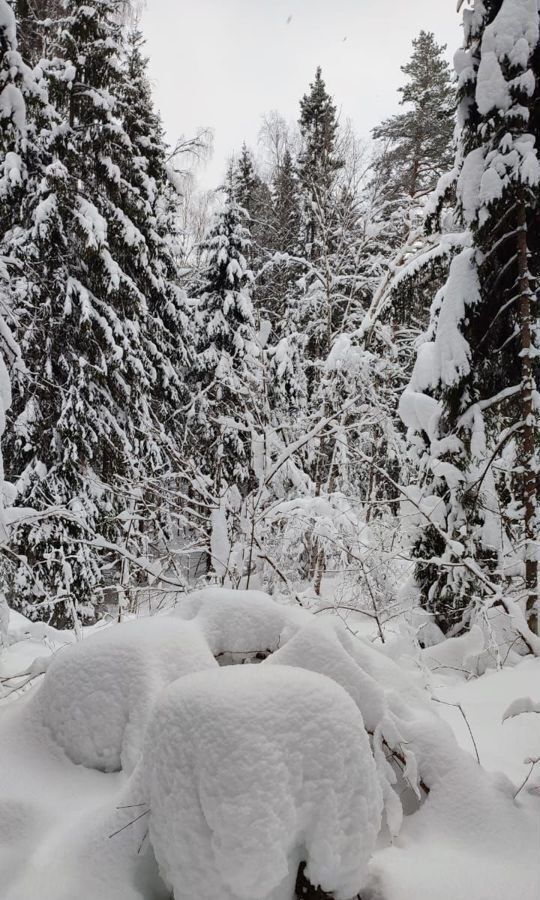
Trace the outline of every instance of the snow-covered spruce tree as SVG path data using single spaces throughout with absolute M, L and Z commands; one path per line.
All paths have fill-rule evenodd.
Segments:
M 300 282 L 305 273 L 305 263 L 302 255 L 301 234 L 301 206 L 297 172 L 291 152 L 287 147 L 274 173 L 271 187 L 272 201 L 269 207 L 268 258 L 265 264 L 264 275 L 267 286 L 265 297 L 259 308 L 259 315 L 270 324 L 268 356 L 269 360 L 269 393 L 280 423 L 285 424 L 291 409 L 295 418 L 305 401 L 306 387 L 304 360 L 304 338 L 298 329 L 298 305 L 302 290 Z
M 243 210 L 233 201 L 228 200 L 223 210 L 217 215 L 204 243 L 205 261 L 205 288 L 198 299 L 196 329 L 196 351 L 188 381 L 192 397 L 188 415 L 191 449 L 196 469 L 207 486 L 207 495 L 213 508 L 206 529 L 209 541 L 210 562 L 216 574 L 223 578 L 227 574 L 231 545 L 244 498 L 253 482 L 252 453 L 252 435 L 257 399 L 257 349 L 254 314 L 250 293 L 251 273 L 248 269 L 246 260 L 250 239 Z
M 252 244 L 250 252 L 250 264 L 255 264 L 261 258 L 268 243 L 268 211 L 270 203 L 270 192 L 268 187 L 257 172 L 252 153 L 244 143 L 240 154 L 237 160 L 233 165 L 231 175 L 232 199 L 247 212 L 249 219 L 249 227 Z
M 304 231 L 304 242 L 307 255 L 311 258 L 316 258 L 320 251 L 320 217 L 327 213 L 336 173 L 343 165 L 336 152 L 336 144 L 338 125 L 335 104 L 327 91 L 320 66 L 318 67 L 309 91 L 301 100 L 299 125 L 301 136 L 301 150 L 298 161 L 298 170 L 299 180 L 303 193 Z
M 28 133 L 25 96 L 34 93 L 35 87 L 30 71 L 25 67 L 18 52 L 17 39 L 17 23 L 12 5 L 5 0 L 0 0 L 0 220 L 1 234 L 19 218 L 21 198 L 27 173 L 26 157 L 30 144 Z M 6 421 L 6 414 L 11 404 L 11 388 L 8 367 L 20 355 L 6 318 L 11 277 L 10 272 L 13 261 L 0 255 L 0 441 L 3 437 Z M 0 544 L 5 545 L 8 540 L 8 531 L 5 519 L 6 491 L 2 448 L 0 444 Z M 7 630 L 8 613 L 3 584 L 0 588 L 0 649 Z M 0 252 L 4 250 L 0 243 Z
M 282 159 L 273 176 L 272 189 L 272 202 L 270 213 L 272 226 L 271 235 L 271 246 L 276 252 L 297 254 L 299 248 L 300 228 L 301 223 L 298 179 L 293 158 L 290 150 L 286 147 Z
M 537 240 L 540 169 L 537 153 L 540 125 L 538 117 L 539 15 L 537 0 L 478 0 L 465 13 L 465 46 L 456 56 L 460 95 L 457 197 L 462 222 L 470 229 L 470 240 L 451 265 L 448 280 L 433 302 L 429 332 L 419 351 L 412 379 L 402 399 L 401 410 L 424 465 L 424 486 L 414 499 L 417 510 L 417 579 L 423 604 L 434 613 L 443 630 L 466 623 L 487 602 L 500 602 L 508 608 L 517 595 L 525 605 L 530 629 L 537 630 L 537 516 L 538 486 L 536 377 L 538 336 L 535 288 L 540 260 Z
M 118 194 L 112 198 L 118 205 L 117 216 L 124 227 L 123 241 L 137 251 L 123 254 L 122 267 L 144 296 L 147 308 L 140 338 L 152 363 L 152 417 L 156 428 L 168 421 L 186 399 L 182 374 L 188 359 L 187 345 L 191 338 L 186 294 L 179 286 L 180 277 L 177 259 L 178 244 L 180 239 L 177 221 L 177 196 L 160 119 L 154 108 L 147 72 L 147 60 L 143 54 L 144 40 L 140 32 L 134 30 L 126 37 L 122 71 L 116 94 L 124 131 L 129 141 L 126 175 L 115 182 Z M 169 426 L 167 436 L 176 438 L 175 429 Z
M 132 507 L 124 485 L 140 484 L 149 468 L 162 461 L 161 442 L 156 436 L 155 411 L 176 393 L 177 378 L 172 361 L 166 356 L 175 339 L 166 340 L 162 354 L 163 310 L 173 322 L 178 321 L 174 290 L 169 288 L 170 260 L 159 225 L 160 196 L 156 168 L 163 165 L 153 150 L 155 118 L 143 124 L 124 121 L 129 92 L 121 62 L 119 0 L 99 0 L 83 5 L 67 0 L 58 33 L 59 58 L 46 67 L 51 100 L 61 120 L 60 126 L 42 130 L 41 139 L 50 155 L 37 190 L 29 199 L 25 224 L 10 236 L 11 250 L 26 265 L 16 287 L 19 318 L 19 339 L 30 377 L 17 380 L 9 442 L 10 473 L 17 479 L 19 505 L 41 508 L 50 504 L 70 507 L 72 519 L 17 529 L 16 551 L 27 558 L 28 566 L 19 571 L 12 588 L 16 603 L 24 612 L 63 624 L 77 615 L 91 617 L 95 614 L 96 588 L 102 581 L 99 552 L 87 542 L 96 531 L 114 543 L 125 544 L 124 527 L 119 516 Z M 152 141 L 145 140 L 145 129 L 152 134 Z M 143 102 L 141 120 L 148 110 Z
M 0 117 L 0 241 L 11 227 L 24 221 L 26 213 L 25 202 L 30 189 L 35 188 L 44 154 L 39 137 L 40 129 L 54 121 L 54 113 L 47 101 L 46 91 L 30 67 L 24 62 L 19 50 L 19 30 L 14 4 L 4 0 L 3 4 L 0 37 L 0 90 L 1 94 Z M 6 252 L 5 243 L 1 249 Z
M 304 335 L 306 355 L 310 362 L 308 375 L 313 388 L 317 385 L 316 363 L 328 353 L 331 343 L 331 335 L 335 318 L 339 315 L 339 302 L 333 302 L 331 281 L 326 274 L 329 270 L 328 258 L 334 249 L 334 238 L 336 194 L 336 175 L 344 165 L 336 150 L 338 126 L 336 108 L 328 92 L 319 66 L 309 92 L 301 98 L 299 123 L 301 138 L 301 148 L 297 164 L 300 203 L 301 209 L 301 256 L 305 260 L 301 295 L 296 300 L 296 323 Z
M 122 254 L 122 268 L 144 297 L 145 308 L 139 336 L 144 358 L 150 362 L 147 408 L 143 411 L 151 428 L 146 433 L 141 429 L 138 436 L 140 482 L 134 485 L 131 474 L 122 486 L 129 501 L 130 515 L 122 514 L 124 532 L 136 543 L 140 541 L 144 558 L 161 555 L 178 527 L 178 512 L 171 509 L 171 494 L 178 482 L 172 478 L 185 435 L 181 411 L 187 401 L 184 382 L 192 336 L 187 297 L 180 285 L 179 261 L 181 239 L 178 211 L 179 199 L 179 180 L 165 142 L 160 118 L 154 109 L 144 53 L 144 39 L 138 30 L 127 32 L 122 48 L 122 76 L 115 91 L 119 116 L 129 143 L 129 153 L 113 201 L 120 209 L 126 231 L 126 239 L 135 252 Z M 144 572 L 133 568 L 125 557 L 122 561 L 122 582 L 120 596 L 126 602 L 126 586 L 134 576 L 138 584 L 145 581 Z M 137 594 L 133 594 L 133 602 L 137 603 Z
M 26 371 L 15 335 L 17 322 L 16 289 L 20 274 L 28 261 L 17 253 L 17 241 L 30 207 L 28 200 L 38 188 L 47 154 L 40 141 L 40 129 L 55 124 L 57 119 L 47 99 L 40 70 L 32 70 L 22 59 L 19 42 L 20 24 L 16 10 L 18 5 L 1 0 L 0 6 L 0 437 L 2 441 L 12 398 L 10 372 L 19 376 Z M 0 446 L 0 542 L 2 554 L 2 585 L 0 589 L 0 641 L 8 619 L 5 592 L 13 567 L 22 567 L 27 564 L 12 545 L 12 531 L 20 517 L 28 521 L 50 518 L 63 511 L 50 508 L 41 513 L 28 507 L 16 511 L 11 508 L 8 519 L 4 508 L 12 505 L 16 494 L 15 486 L 4 480 L 3 448 Z
M 247 225 L 250 235 L 250 243 L 247 249 L 247 263 L 253 276 L 251 293 L 257 329 L 265 328 L 268 317 L 267 310 L 272 304 L 275 289 L 272 272 L 266 265 L 270 255 L 271 233 L 270 211 L 271 207 L 271 189 L 259 175 L 251 152 L 244 142 L 238 160 L 231 162 L 227 183 L 227 194 L 230 200 L 237 204 L 245 212 Z

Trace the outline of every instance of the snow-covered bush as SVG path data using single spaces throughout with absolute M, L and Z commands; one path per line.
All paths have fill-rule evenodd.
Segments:
M 287 667 L 248 666 L 201 673 L 178 681 L 163 693 L 148 731 L 144 760 L 150 805 L 150 836 L 162 875 L 174 890 L 175 900 L 292 900 L 298 864 L 305 859 L 307 879 L 341 900 L 348 900 L 361 889 L 380 825 L 382 800 L 366 732 L 358 709 L 339 685 L 320 675 Z
M 247 659 L 265 656 L 277 649 L 300 627 L 310 621 L 310 614 L 300 609 L 276 603 L 265 592 L 252 590 L 240 591 L 217 587 L 209 587 L 180 597 L 173 614 L 183 619 L 192 620 L 199 626 L 213 654 L 223 663 L 239 663 Z
M 141 752 L 146 728 L 157 697 L 163 687 L 183 675 L 217 665 L 196 625 L 167 618 L 154 618 L 135 621 L 104 629 L 81 642 L 62 649 L 53 660 L 47 671 L 44 682 L 34 699 L 42 720 L 73 762 L 102 771 L 133 770 Z

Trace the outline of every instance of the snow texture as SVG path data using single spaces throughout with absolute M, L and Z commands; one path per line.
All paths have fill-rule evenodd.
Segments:
M 231 549 L 228 537 L 226 512 L 223 501 L 220 508 L 212 510 L 211 517 L 211 535 L 210 546 L 212 561 L 212 565 L 215 573 L 220 579 L 226 575 Z
M 180 679 L 163 694 L 149 729 L 145 758 L 149 788 L 150 836 L 162 874 L 174 891 L 175 900 L 291 900 L 298 864 L 304 858 L 308 880 L 343 900 L 348 900 L 361 889 L 381 821 L 381 798 L 370 748 L 360 713 L 345 692 L 327 677 L 288 667 L 247 666 L 229 668 Z
M 283 765 L 270 793 L 296 805 L 301 785 L 297 777 L 308 723 L 298 679 L 301 668 L 320 672 L 316 696 L 310 692 L 312 734 L 324 763 L 335 731 L 313 724 L 343 706 L 343 692 L 326 691 L 330 678 L 348 692 L 364 715 L 377 763 L 369 781 L 384 790 L 387 825 L 400 835 L 392 842 L 383 824 L 373 853 L 362 898 L 392 900 L 537 900 L 540 880 L 538 793 L 540 787 L 538 766 L 520 790 L 540 749 L 540 716 L 531 712 L 502 719 L 509 706 L 517 713 L 538 705 L 540 660 L 527 658 L 475 678 L 476 663 L 486 652 L 476 629 L 466 641 L 452 638 L 423 652 L 399 638 L 380 650 L 355 636 L 333 615 L 307 616 L 308 625 L 297 628 L 286 644 L 262 665 L 217 669 L 179 679 L 170 690 L 182 696 L 182 715 L 190 728 L 183 732 L 173 710 L 174 732 L 158 726 L 160 791 L 186 772 L 177 773 L 178 758 L 207 776 L 204 809 L 215 810 L 224 795 L 214 788 L 239 760 L 252 759 L 251 768 L 226 784 L 232 798 L 223 815 L 230 814 L 235 831 L 237 802 L 248 794 L 267 809 L 266 795 L 259 793 L 258 763 Z M 72 763 L 43 720 L 42 687 L 21 697 L 11 696 L 0 704 L 0 893 L 3 900 L 170 900 L 170 890 L 160 877 L 147 831 L 150 815 L 155 836 L 162 828 L 166 846 L 170 829 L 157 820 L 170 809 L 150 810 L 148 793 L 154 762 L 151 742 L 133 773 L 106 773 Z M 0 662 L 3 677 L 25 670 L 43 671 L 45 654 L 56 663 L 65 653 L 84 654 L 103 639 L 103 628 L 82 629 L 85 635 L 98 631 L 75 646 L 61 648 L 72 635 L 12 613 L 7 649 Z M 284 690 L 290 691 L 268 723 L 265 672 L 283 672 L 288 666 Z M 293 900 L 295 868 L 306 842 L 293 848 L 284 880 L 266 896 L 276 900 Z M 194 714 L 198 747 L 204 740 L 213 745 L 210 759 L 195 758 L 193 723 L 186 709 L 206 700 L 196 684 L 210 682 L 207 712 Z M 349 742 L 337 730 L 335 756 L 322 772 L 330 796 Z M 217 815 L 204 824 L 204 841 L 225 820 Z M 389 765 L 393 747 L 408 765 L 404 779 L 395 760 Z M 236 887 L 229 885 L 214 895 L 229 900 Z M 279 837 L 282 854 L 290 852 L 281 826 Z M 161 621 L 169 634 L 178 622 L 165 617 Z M 182 817 L 181 804 L 171 804 L 173 818 Z M 192 615 L 201 605 L 201 599 L 191 595 Z M 101 714 L 106 717 L 111 699 L 103 697 Z M 266 858 L 258 843 L 256 850 L 265 872 Z M 91 678 L 99 685 L 102 677 L 97 664 Z M 386 793 L 390 788 L 398 805 L 393 810 Z M 246 607 L 246 593 L 238 592 L 239 608 Z M 185 888 L 190 900 L 205 896 Z M 139 622 L 151 630 L 158 619 Z M 69 704 L 70 684 L 60 699 Z M 195 622 L 181 622 L 182 628 L 195 628 Z M 297 754 L 290 748 L 298 732 Z M 111 633 L 130 629 L 111 625 Z M 478 766 L 472 735 L 482 763 Z M 403 803 L 403 820 L 395 826 Z
M 526 713 L 540 713 L 540 702 L 535 702 L 529 697 L 521 697 L 514 700 L 506 710 L 503 716 L 503 721 L 509 718 L 513 718 Z
M 4 29 L 8 43 L 15 49 L 17 47 L 16 24 L 15 15 L 12 8 L 7 2 L 7 0 L 0 0 L 0 28 Z
M 154 618 L 131 622 L 104 629 L 79 643 L 67 647 L 57 654 L 49 667 L 43 684 L 35 698 L 42 720 L 73 762 L 105 772 L 133 769 L 141 753 L 146 727 L 158 695 L 165 685 L 190 672 L 214 667 L 216 663 L 196 625 L 171 619 Z

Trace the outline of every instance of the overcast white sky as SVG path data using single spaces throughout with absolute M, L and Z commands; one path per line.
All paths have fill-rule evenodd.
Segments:
M 398 96 L 395 89 L 404 81 L 400 68 L 410 57 L 412 39 L 421 29 L 433 31 L 440 43 L 447 43 L 449 60 L 461 41 L 460 17 L 456 12 L 456 0 L 148 0 L 142 21 L 150 63 L 150 72 L 158 105 L 171 143 L 179 136 L 193 134 L 198 126 L 211 126 L 215 133 L 215 153 L 202 178 L 209 187 L 218 184 L 230 154 L 239 149 L 243 141 L 255 147 L 263 113 L 275 108 L 288 119 L 297 120 L 299 99 L 307 89 L 318 64 L 322 66 L 324 79 L 343 116 L 352 118 L 358 133 L 366 137 L 374 125 L 397 110 Z

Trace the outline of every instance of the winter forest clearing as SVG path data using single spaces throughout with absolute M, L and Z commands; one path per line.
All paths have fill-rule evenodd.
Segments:
M 400 46 L 401 82 L 392 113 L 361 136 L 331 90 L 332 68 L 307 70 L 293 119 L 275 109 L 261 116 L 258 138 L 222 160 L 222 177 L 206 188 L 214 124 L 171 138 L 157 108 L 139 7 L 125 0 L 0 0 L 0 900 L 540 900 L 540 641 L 538 620 L 540 507 L 539 283 L 540 271 L 540 0 L 459 0 L 463 44 L 452 58 L 416 0 L 417 38 Z M 291 1 L 296 19 L 325 4 Z M 205 0 L 215 16 L 240 0 Z M 370 39 L 368 29 L 357 37 L 357 55 Z M 350 5 L 340 0 L 327 22 Z M 292 29 L 293 10 L 279 27 Z

